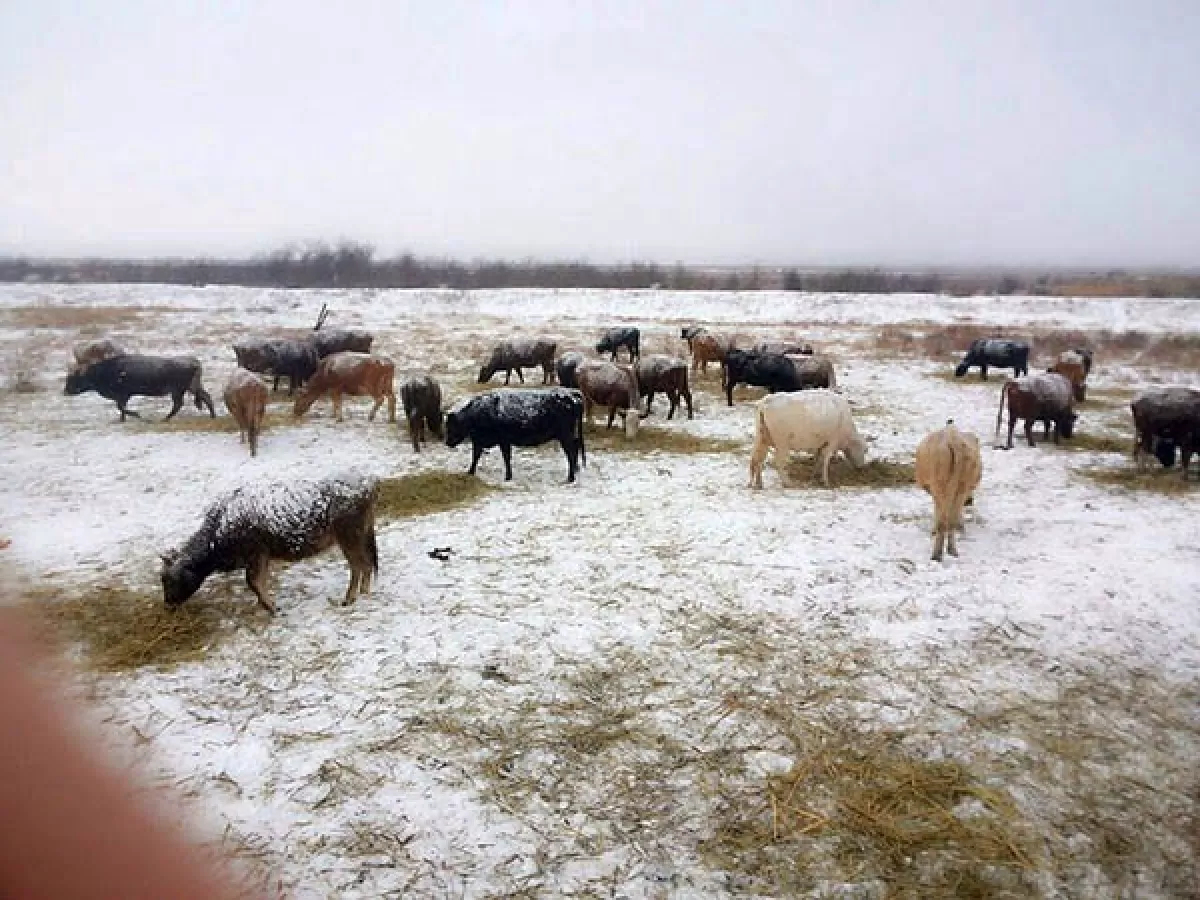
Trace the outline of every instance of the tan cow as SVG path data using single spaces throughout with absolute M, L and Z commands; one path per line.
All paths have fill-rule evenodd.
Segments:
M 242 369 L 238 369 L 228 378 L 223 391 L 223 399 L 227 410 L 238 424 L 241 442 L 248 441 L 251 455 L 256 457 L 259 435 L 261 431 L 270 390 L 265 381 L 254 374 Z
M 915 480 L 934 499 L 934 522 L 932 560 L 942 561 L 944 548 L 953 556 L 957 556 L 956 530 L 962 527 L 962 509 L 981 481 L 982 469 L 979 439 L 975 434 L 960 432 L 951 421 L 942 429 L 926 436 L 919 444 L 916 451 Z
M 376 401 L 367 418 L 371 422 L 386 398 L 388 405 L 388 421 L 394 423 L 396 419 L 396 398 L 394 392 L 394 362 L 385 356 L 351 351 L 330 354 L 321 361 L 315 374 L 295 399 L 294 416 L 302 416 L 322 395 L 330 394 L 336 421 L 342 422 L 342 395 L 347 394 L 353 396 L 370 396 Z
M 1054 364 L 1048 368 L 1047 372 L 1063 375 L 1071 382 L 1072 390 L 1076 402 L 1084 402 L 1086 398 L 1086 381 L 1090 364 L 1078 351 L 1069 350 L 1060 354 Z
M 772 393 L 758 402 L 755 417 L 755 436 L 750 459 L 750 488 L 763 488 L 762 472 L 769 451 L 774 450 L 774 460 L 784 487 L 791 485 L 786 468 L 792 451 L 808 451 L 816 454 L 816 467 L 823 485 L 829 487 L 829 466 L 832 458 L 840 452 L 856 467 L 864 466 L 867 443 L 857 431 L 848 402 L 842 395 L 827 389 Z
M 576 382 L 584 400 L 584 419 L 590 423 L 595 405 L 609 407 L 607 428 L 611 428 L 617 413 L 623 417 L 625 436 L 631 440 L 637 436 L 640 419 L 640 396 L 637 375 L 632 366 L 601 360 L 586 360 L 576 368 Z

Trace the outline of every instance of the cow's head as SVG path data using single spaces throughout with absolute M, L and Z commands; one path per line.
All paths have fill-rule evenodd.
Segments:
M 161 577 L 165 602 L 168 607 L 177 607 L 194 595 L 205 579 L 188 566 L 187 561 L 177 552 L 162 555 Z
M 962 377 L 967 374 L 969 367 L 970 353 L 968 353 L 967 357 L 956 367 L 954 373 L 956 377 Z
M 481 367 L 478 376 L 478 383 L 483 384 L 489 381 L 495 373 L 495 368 L 490 365 L 485 365 Z
M 70 371 L 67 376 L 64 389 L 64 394 L 70 396 L 81 394 L 92 389 L 92 386 L 88 377 L 88 369 Z
M 856 467 L 860 467 L 864 465 L 866 460 L 867 442 L 860 435 L 855 434 L 849 442 L 843 449 L 844 456 Z
M 595 351 L 599 353 L 607 352 L 611 352 L 613 348 L 613 343 L 607 336 L 595 345 Z
M 1079 415 L 1071 411 L 1069 411 L 1057 421 L 1056 426 L 1060 434 L 1064 438 L 1071 438 L 1073 433 L 1074 424 Z
M 449 412 L 445 418 L 444 429 L 446 446 L 453 448 L 462 443 L 468 436 L 468 429 L 466 413 L 465 409 L 457 409 Z

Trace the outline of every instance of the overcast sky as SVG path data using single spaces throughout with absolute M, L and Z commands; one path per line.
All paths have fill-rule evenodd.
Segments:
M 383 251 L 482 256 L 817 264 L 971 264 L 1200 265 L 1200 1 L 1082 0 L 899 2 L 563 2 L 207 2 L 203 0 L 0 0 L 0 251 L 45 254 L 254 254 L 292 239 L 354 237 Z

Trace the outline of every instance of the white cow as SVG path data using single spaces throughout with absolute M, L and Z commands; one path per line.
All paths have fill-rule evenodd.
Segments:
M 933 499 L 935 520 L 932 559 L 941 562 L 945 548 L 953 556 L 957 556 L 956 530 L 962 527 L 962 508 L 981 482 L 982 468 L 979 439 L 972 433 L 959 431 L 951 421 L 945 428 L 927 435 L 919 444 L 916 451 L 915 480 Z
M 817 453 L 823 485 L 829 486 L 828 471 L 831 458 L 840 451 L 857 467 L 865 462 L 866 442 L 858 433 L 853 421 L 849 404 L 842 395 L 825 389 L 770 394 L 758 402 L 756 412 L 756 433 L 750 461 L 751 488 L 762 488 L 762 470 L 768 451 L 773 448 L 775 452 L 775 463 L 785 486 L 789 484 L 786 469 L 790 453 L 799 450 Z

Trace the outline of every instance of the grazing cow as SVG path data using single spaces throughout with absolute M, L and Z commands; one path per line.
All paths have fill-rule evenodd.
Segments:
M 543 385 L 553 381 L 554 363 L 557 345 L 554 341 L 542 339 L 517 339 L 502 342 L 494 348 L 488 361 L 481 368 L 478 378 L 479 383 L 488 383 L 497 371 L 504 370 L 506 375 L 505 385 L 509 385 L 513 369 L 517 371 L 520 381 L 524 383 L 522 368 L 542 366 L 543 374 Z
M 752 349 L 753 352 L 760 353 L 791 355 L 812 355 L 814 350 L 811 344 L 803 342 L 783 341 L 766 341 L 755 344 Z
M 74 364 L 69 368 L 69 372 L 79 372 L 98 362 L 118 356 L 125 355 L 125 351 L 118 345 L 110 339 L 83 342 L 74 346 L 73 350 Z
M 951 421 L 945 428 L 927 435 L 919 444 L 916 451 L 915 480 L 933 499 L 935 520 L 932 560 L 941 561 L 946 548 L 952 556 L 957 556 L 956 533 L 963 523 L 962 509 L 981 481 L 982 467 L 979 439 L 975 434 L 960 432 Z
M 289 396 L 294 395 L 296 389 L 304 384 L 316 372 L 320 359 L 312 341 L 285 339 L 244 339 L 234 343 L 233 348 L 239 366 L 255 373 L 273 376 L 273 390 L 278 390 L 280 378 L 287 377 L 289 381 Z
M 315 331 L 309 338 L 319 358 L 322 359 L 335 353 L 349 351 L 363 353 L 369 353 L 373 342 L 373 334 L 365 331 L 350 329 L 321 329 Z
M 443 414 L 441 406 L 442 398 L 440 384 L 430 376 L 424 375 L 406 378 L 401 385 L 400 396 L 414 451 L 420 452 L 420 443 L 426 439 L 426 427 L 437 437 L 442 437 Z
M 1078 403 L 1086 400 L 1086 381 L 1090 367 L 1078 351 L 1070 350 L 1060 354 L 1055 363 L 1048 368 L 1048 372 L 1059 374 L 1067 378 L 1071 382 L 1074 398 Z
M 669 410 L 667 418 L 669 421 L 678 407 L 681 395 L 686 402 L 689 419 L 693 418 L 693 404 L 688 378 L 688 365 L 685 360 L 665 355 L 652 355 L 639 359 L 635 369 L 640 395 L 646 397 L 646 415 L 651 413 L 655 393 L 665 393 L 669 400 Z
M 1027 342 L 1002 339 L 979 339 L 972 342 L 966 354 L 955 370 L 955 377 L 963 377 L 972 366 L 979 366 L 982 380 L 986 380 L 989 366 L 1000 368 L 1013 368 L 1015 378 L 1028 374 L 1028 361 L 1030 346 Z
M 321 361 L 316 373 L 297 397 L 294 404 L 294 415 L 300 418 L 322 395 L 330 394 L 336 421 L 342 422 L 342 395 L 369 396 L 376 401 L 367 418 L 371 422 L 386 399 L 388 406 L 388 421 L 395 423 L 394 364 L 389 358 L 379 355 L 345 351 L 327 357 Z
M 774 449 L 774 460 L 782 482 L 787 487 L 790 483 L 786 470 L 791 452 L 802 450 L 816 453 L 822 484 L 829 487 L 828 469 L 832 457 L 841 451 L 854 466 L 861 466 L 865 463 L 866 443 L 856 430 L 847 400 L 841 395 L 826 389 L 777 394 L 763 398 L 757 403 L 755 438 L 750 459 L 750 487 L 762 489 L 762 471 L 769 449 Z
M 753 353 L 734 349 L 728 352 L 725 361 L 724 389 L 729 407 L 733 405 L 732 394 L 735 386 L 740 383 L 765 387 L 772 393 L 798 391 L 805 386 L 791 358 L 782 355 Z
M 796 371 L 800 389 L 815 388 L 833 388 L 837 386 L 835 369 L 832 359 L 826 356 L 814 356 L 787 354 L 787 358 L 791 361 Z
M 161 577 L 166 605 L 176 607 L 192 597 L 210 574 L 245 569 L 246 583 L 269 614 L 277 611 L 269 591 L 269 569 L 271 560 L 298 561 L 320 553 L 337 543 L 346 559 L 352 576 L 342 605 L 351 605 L 359 594 L 369 594 L 372 575 L 379 570 L 374 525 L 378 485 L 375 479 L 351 473 L 314 481 L 267 482 L 239 487 L 217 499 L 206 511 L 201 527 L 177 550 L 164 556 Z
M 1002 389 L 994 439 L 998 441 L 1005 402 L 1009 409 L 1008 439 L 1005 449 L 1012 449 L 1015 425 L 1020 418 L 1025 420 L 1025 434 L 1030 447 L 1034 447 L 1033 429 L 1035 422 L 1043 421 L 1047 437 L 1053 422 L 1055 444 L 1059 443 L 1059 436 L 1070 439 L 1077 416 L 1073 410 L 1074 396 L 1071 383 L 1065 376 L 1054 373 L 1046 373 L 1008 380 Z
M 560 356 L 555 365 L 556 376 L 559 384 L 564 387 L 571 388 L 577 388 L 576 373 L 577 368 L 586 358 L 582 352 L 576 351 L 569 351 Z
M 525 391 L 506 389 L 492 390 L 463 402 L 446 415 L 445 442 L 451 449 L 469 438 L 472 443 L 472 459 L 468 474 L 474 475 L 479 459 L 486 449 L 499 445 L 505 465 L 505 480 L 512 480 L 511 451 L 512 446 L 537 446 L 555 439 L 560 442 L 568 461 L 568 482 L 574 482 L 578 463 L 586 464 L 583 430 L 584 399 L 578 390 L 553 387 Z
M 212 399 L 201 383 L 202 365 L 196 357 L 163 357 L 132 354 L 125 354 L 96 362 L 82 371 L 68 373 L 64 391 L 66 395 L 76 395 L 89 391 L 95 391 L 105 398 L 115 402 L 120 413 L 120 421 L 124 422 L 127 415 L 141 418 L 137 412 L 127 409 L 127 404 L 132 396 L 171 396 L 173 405 L 165 420 L 170 420 L 181 408 L 185 394 L 191 392 L 197 410 L 207 408 L 211 417 L 216 417 Z
M 622 416 L 626 438 L 632 439 L 636 437 L 640 420 L 640 394 L 636 372 L 631 366 L 600 360 L 586 360 L 576 370 L 577 385 L 584 398 L 584 418 L 590 423 L 595 405 L 604 406 L 609 410 L 606 428 L 611 428 L 617 415 Z
M 640 355 L 640 330 L 635 327 L 620 327 L 609 329 L 595 346 L 596 353 L 611 353 L 611 360 L 615 362 L 620 348 L 625 347 L 629 354 L 630 362 L 634 364 Z
M 1176 446 L 1182 454 L 1183 479 L 1187 481 L 1192 453 L 1200 450 L 1200 390 L 1179 386 L 1151 390 L 1139 394 L 1130 405 L 1135 427 L 1134 459 L 1139 469 L 1144 468 L 1144 453 L 1154 453 L 1165 466 L 1174 464 Z
M 257 455 L 258 438 L 261 431 L 269 395 L 269 387 L 260 377 L 242 369 L 236 369 L 224 385 L 223 398 L 226 408 L 238 425 L 241 441 L 249 441 L 249 447 L 252 457 Z
M 715 362 L 724 370 L 727 354 L 735 348 L 735 339 L 731 336 L 712 333 L 704 329 L 699 329 L 688 341 L 692 357 L 691 369 L 693 373 L 698 370 L 706 374 L 709 362 Z

